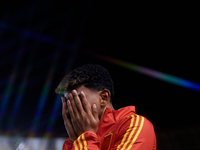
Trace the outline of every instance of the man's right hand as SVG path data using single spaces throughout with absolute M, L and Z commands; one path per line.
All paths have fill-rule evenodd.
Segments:
M 67 116 L 69 113 L 67 109 L 66 101 L 65 97 L 61 97 L 62 101 L 62 113 L 65 127 L 67 131 L 68 135 L 71 140 L 75 141 L 78 137 L 77 133 L 75 132 L 70 120 Z

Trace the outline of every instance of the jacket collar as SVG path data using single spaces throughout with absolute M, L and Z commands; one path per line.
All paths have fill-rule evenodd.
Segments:
M 128 106 L 117 110 L 113 110 L 107 107 L 105 109 L 102 115 L 99 125 L 99 129 L 97 133 L 101 134 L 102 131 L 105 131 L 105 129 L 108 129 L 118 122 L 120 120 L 123 118 L 136 113 L 135 108 L 135 106 Z

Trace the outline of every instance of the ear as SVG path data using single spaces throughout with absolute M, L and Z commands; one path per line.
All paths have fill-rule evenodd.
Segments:
M 111 95 L 110 91 L 107 89 L 103 89 L 105 90 L 100 91 L 100 103 L 101 107 L 105 107 L 109 102 L 110 104 L 110 99 Z

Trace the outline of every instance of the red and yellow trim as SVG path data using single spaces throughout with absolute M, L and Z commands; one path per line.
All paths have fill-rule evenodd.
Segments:
M 82 134 L 78 137 L 76 141 L 74 141 L 74 144 L 73 142 L 75 150 L 80 150 L 78 149 L 82 150 L 85 149 L 83 150 L 88 150 L 87 145 L 87 143 L 85 139 L 84 133 Z
M 138 137 L 141 131 L 144 124 L 144 118 L 143 116 L 135 115 L 136 116 L 132 115 L 130 116 L 132 117 L 131 120 L 129 127 L 126 131 L 120 144 L 118 145 L 117 150 L 130 150 L 133 145 Z

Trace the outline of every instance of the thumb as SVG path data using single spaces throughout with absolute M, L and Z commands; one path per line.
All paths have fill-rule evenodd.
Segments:
M 93 103 L 92 107 L 92 111 L 93 115 L 96 120 L 99 120 L 98 113 L 98 109 L 95 103 L 94 105 Z

